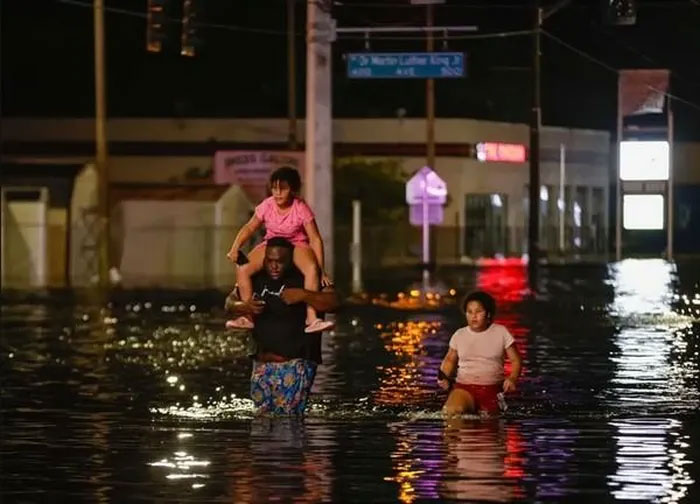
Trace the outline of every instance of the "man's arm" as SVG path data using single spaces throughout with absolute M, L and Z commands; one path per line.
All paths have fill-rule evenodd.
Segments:
M 257 315 L 263 312 L 265 303 L 262 301 L 253 299 L 248 302 L 242 302 L 238 296 L 237 289 L 234 289 L 227 297 L 225 303 L 225 311 L 238 316 L 243 315 Z
M 323 291 L 317 292 L 299 288 L 285 288 L 281 294 L 282 301 L 289 305 L 303 302 L 311 306 L 318 311 L 325 312 L 334 312 L 339 306 L 339 300 L 336 292 L 330 287 L 326 287 Z

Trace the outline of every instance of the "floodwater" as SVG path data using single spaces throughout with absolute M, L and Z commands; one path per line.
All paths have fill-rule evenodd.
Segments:
M 350 305 L 338 316 L 338 329 L 324 338 L 324 365 L 319 368 L 311 406 L 306 419 L 255 417 L 247 397 L 249 366 L 246 335 L 223 331 L 222 292 L 112 292 L 107 300 L 73 292 L 3 293 L 0 350 L 2 417 L 0 495 L 2 502 L 262 502 L 273 500 L 304 502 L 410 502 L 426 500 L 496 502 L 700 502 L 700 390 L 700 264 L 669 264 L 659 260 L 628 260 L 615 265 L 550 267 L 543 269 L 533 297 L 524 269 L 518 265 L 454 269 L 438 272 L 446 305 L 434 310 L 396 309 L 386 302 Z M 452 301 L 476 286 L 494 293 L 500 306 L 497 320 L 510 328 L 525 362 L 518 393 L 508 398 L 509 410 L 497 420 L 472 417 L 446 421 L 437 413 L 445 396 L 435 386 L 435 374 L 451 333 L 464 322 Z M 395 299 L 400 287 L 410 300 L 410 286 L 388 274 L 368 287 L 375 294 L 395 283 L 386 300 Z

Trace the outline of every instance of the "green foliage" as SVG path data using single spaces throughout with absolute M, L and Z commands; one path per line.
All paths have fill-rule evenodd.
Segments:
M 337 225 L 350 225 L 352 217 L 352 200 L 359 199 L 362 203 L 362 219 L 363 225 L 388 223 L 406 220 L 405 185 L 408 176 L 403 172 L 400 162 L 392 159 L 372 160 L 356 157 L 336 158 L 334 165 L 334 217 Z

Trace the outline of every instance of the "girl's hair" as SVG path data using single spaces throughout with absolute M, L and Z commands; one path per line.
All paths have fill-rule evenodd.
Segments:
M 474 291 L 466 296 L 463 301 L 461 307 L 463 312 L 466 313 L 468 303 L 475 301 L 479 302 L 483 307 L 486 312 L 488 318 L 491 322 L 495 314 L 496 308 L 496 301 L 491 295 L 483 291 Z
M 292 192 L 297 193 L 301 190 L 301 181 L 300 176 L 297 170 L 290 166 L 282 166 L 271 173 L 269 181 L 271 187 L 277 182 L 285 182 L 290 188 Z

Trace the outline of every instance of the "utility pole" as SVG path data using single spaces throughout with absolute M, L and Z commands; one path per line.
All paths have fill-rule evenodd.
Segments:
M 297 140 L 296 93 L 296 75 L 295 40 L 296 36 L 295 29 L 295 6 L 296 0 L 287 0 L 287 39 L 288 61 L 288 142 L 290 151 L 297 149 Z
M 108 273 L 110 265 L 109 250 L 110 231 L 109 220 L 108 193 L 108 180 L 106 118 L 106 94 L 104 40 L 104 0 L 94 0 L 94 42 L 95 76 L 95 140 L 97 183 L 98 183 L 97 194 L 98 227 L 99 237 L 98 243 L 99 259 L 98 263 L 99 281 L 100 286 L 104 287 L 108 285 Z
M 426 80 L 426 122 L 427 164 L 431 169 L 435 169 L 435 102 L 434 79 L 430 78 Z M 433 4 L 426 5 L 427 22 L 427 26 L 429 30 L 434 26 L 434 9 Z M 427 52 L 434 52 L 434 40 L 433 31 L 427 31 L 427 42 L 426 46 Z
M 331 42 L 334 27 L 331 12 L 332 1 L 328 0 L 307 0 L 307 58 L 305 142 L 306 168 L 304 183 L 306 199 L 314 211 L 324 246 L 325 269 L 332 277 L 334 256 L 333 223 L 332 120 L 332 104 L 331 67 L 332 61 Z
M 541 37 L 542 11 L 539 0 L 535 0 L 535 12 L 533 38 L 533 72 L 532 107 L 530 129 L 530 166 L 529 189 L 529 211 L 528 244 L 529 267 L 531 272 L 535 271 L 539 257 L 539 217 L 540 197 L 539 193 L 540 185 L 540 138 L 541 118 L 540 75 Z

